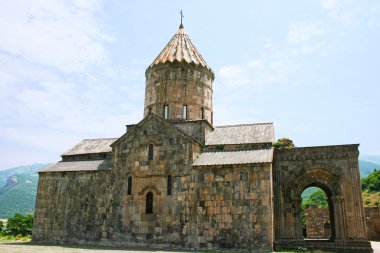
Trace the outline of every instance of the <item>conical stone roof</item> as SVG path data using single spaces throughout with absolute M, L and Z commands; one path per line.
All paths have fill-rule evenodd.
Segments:
M 149 68 L 154 66 L 160 63 L 172 62 L 176 61 L 180 62 L 193 63 L 196 65 L 200 65 L 209 69 L 211 69 L 206 62 L 189 37 L 186 33 L 183 26 L 181 25 L 178 31 L 172 38 L 162 51 L 150 65 Z

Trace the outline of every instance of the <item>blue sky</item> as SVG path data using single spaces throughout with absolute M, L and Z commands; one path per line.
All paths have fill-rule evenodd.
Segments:
M 361 154 L 380 154 L 379 106 L 380 83 L 380 1 L 328 0 L 293 1 L 289 0 L 265 1 L 92 1 L 0 0 L 0 169 L 40 162 L 54 162 L 59 160 L 61 153 L 85 138 L 118 137 L 124 133 L 126 124 L 137 123 L 142 119 L 146 68 L 155 58 L 178 29 L 180 18 L 179 11 L 183 9 L 185 29 L 215 74 L 214 89 L 214 125 L 265 122 L 274 122 L 276 138 L 288 137 L 294 140 L 296 146 L 309 146 L 360 143 Z

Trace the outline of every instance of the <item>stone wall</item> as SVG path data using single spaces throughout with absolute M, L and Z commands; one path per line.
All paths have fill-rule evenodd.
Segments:
M 90 172 L 86 171 L 84 172 L 52 172 L 39 174 L 39 179 L 34 222 L 33 229 L 33 241 L 46 242 L 60 242 L 83 243 L 99 241 L 102 237 L 109 208 L 108 201 L 108 191 L 110 175 L 110 171 L 102 171 Z
M 331 228 L 330 219 L 329 215 L 328 208 L 321 208 L 317 206 L 307 206 L 305 209 L 306 231 L 307 238 L 314 239 L 326 239 L 330 238 L 331 234 Z
M 161 63 L 148 68 L 146 72 L 146 85 L 144 111 L 144 118 L 148 115 L 150 111 L 164 118 L 164 105 L 168 105 L 168 119 L 183 119 L 183 106 L 187 104 L 187 119 L 192 120 L 198 120 L 202 119 L 201 110 L 203 107 L 203 119 L 207 120 L 212 126 L 212 115 L 213 111 L 212 104 L 212 95 L 213 97 L 212 83 L 214 79 L 214 75 L 210 69 L 192 64 L 185 64 L 175 61 L 173 62 Z
M 207 138 L 209 134 L 213 131 L 213 127 L 210 125 L 208 121 L 204 120 L 196 120 L 194 121 L 181 121 L 171 122 L 173 125 L 198 141 L 204 145 Z
M 370 252 L 370 244 L 367 240 L 367 235 L 358 164 L 358 145 L 346 145 L 311 147 L 286 149 L 275 149 L 273 175 L 274 195 L 275 245 L 276 249 L 284 248 L 311 247 L 315 249 L 322 248 L 326 250 L 333 249 L 340 249 L 349 252 Z M 332 240 L 323 244 L 305 240 L 302 231 L 301 212 L 302 192 L 311 185 L 321 188 L 326 194 L 332 209 L 331 226 L 331 234 Z
M 374 241 L 380 241 L 380 207 L 365 207 L 365 214 L 366 218 L 367 228 L 368 239 Z
M 202 147 L 199 143 L 156 115 L 151 114 L 112 145 L 113 168 L 107 171 L 53 172 L 40 173 L 33 233 L 33 241 L 40 242 L 67 243 L 80 243 L 152 247 L 225 249 L 249 249 L 255 252 L 266 252 L 272 249 L 273 230 L 272 203 L 271 164 L 211 166 L 193 168 L 192 164 L 202 152 Z M 153 194 L 153 213 L 147 213 L 147 196 L 149 192 Z M 150 144 L 154 144 L 153 159 L 149 161 L 148 152 Z M 171 194 L 168 194 L 168 175 L 171 175 Z
M 197 169 L 195 186 L 196 186 L 198 196 L 195 211 L 197 214 L 194 219 L 190 219 L 188 230 L 190 234 L 196 235 L 198 239 L 198 246 L 206 246 L 213 249 L 222 248 L 247 249 L 266 252 L 272 250 L 272 209 L 271 196 L 272 192 L 271 179 L 271 164 L 262 164 L 260 165 L 231 165 L 204 167 Z
M 329 213 L 327 208 L 320 208 L 317 206 L 313 206 L 306 208 L 306 225 L 308 238 L 327 238 L 324 227 L 324 223 L 329 220 Z M 380 241 L 380 207 L 365 207 L 364 209 L 365 213 L 368 239 L 374 241 Z
M 113 152 L 114 156 L 112 173 L 114 180 L 112 187 L 111 203 L 112 209 L 110 213 L 108 233 L 112 233 L 112 240 L 113 244 L 125 243 L 131 246 L 180 247 L 186 245 L 186 237 L 183 236 L 184 214 L 186 207 L 191 204 L 188 200 L 189 192 L 194 191 L 194 187 L 191 183 L 191 165 L 201 151 L 201 145 L 166 121 L 151 113 L 146 119 L 113 144 Z M 149 192 L 153 193 L 153 213 L 146 213 L 146 199 Z M 167 190 L 169 174 L 172 179 L 172 192 L 169 196 Z M 132 180 L 132 191 L 130 195 L 127 194 L 129 176 Z M 153 156 L 151 160 L 148 159 L 149 145 L 153 145 Z

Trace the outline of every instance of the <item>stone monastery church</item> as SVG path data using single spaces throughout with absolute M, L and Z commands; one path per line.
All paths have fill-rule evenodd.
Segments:
M 272 144 L 275 140 L 273 123 L 213 126 L 213 86 L 214 74 L 181 25 L 178 31 L 146 70 L 145 102 L 143 119 L 135 125 L 127 125 L 127 132 L 118 138 L 85 139 L 61 155 L 63 160 L 40 171 L 32 241 L 37 242 L 86 244 L 139 247 L 198 249 L 227 249 L 237 251 L 266 252 L 279 249 L 304 247 L 310 249 L 351 252 L 373 252 L 367 239 L 358 166 L 358 144 L 344 145 L 273 149 Z M 301 217 L 301 193 L 310 186 L 316 186 L 324 190 L 328 197 L 330 236 L 322 241 L 304 238 Z

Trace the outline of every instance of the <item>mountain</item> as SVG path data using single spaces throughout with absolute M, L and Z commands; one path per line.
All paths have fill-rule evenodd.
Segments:
M 35 173 L 42 168 L 43 168 L 49 165 L 49 163 L 36 163 L 34 164 L 25 166 L 21 166 L 10 168 L 11 169 L 0 170 L 0 188 L 5 184 L 8 178 L 9 177 L 16 174 L 31 174 Z
M 362 155 L 358 158 L 361 160 L 363 160 L 371 162 L 376 164 L 380 164 L 380 154 L 376 155 Z
M 372 173 L 374 169 L 380 169 L 380 162 L 378 163 L 373 162 L 362 159 L 359 159 L 359 163 L 360 173 L 361 178 L 367 177 L 370 173 Z M 380 155 L 379 158 L 380 160 Z
M 38 176 L 37 171 L 49 165 L 50 164 L 34 164 L 27 166 L 21 166 L 1 171 L 0 172 L 0 218 L 7 218 L 14 215 L 14 213 L 18 212 L 23 214 L 32 213 L 34 212 L 35 200 L 37 188 L 38 180 Z

